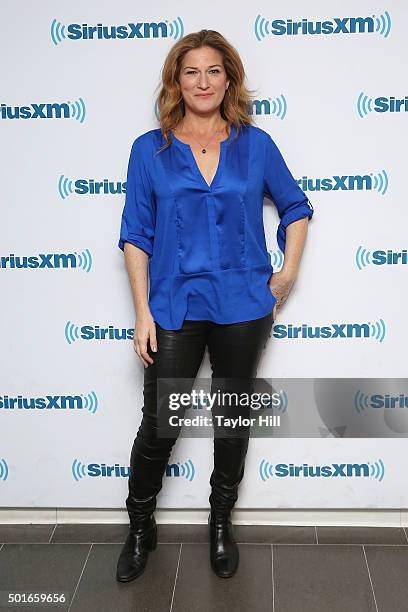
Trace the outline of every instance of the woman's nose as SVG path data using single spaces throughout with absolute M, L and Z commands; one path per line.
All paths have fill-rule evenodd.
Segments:
M 207 76 L 205 75 L 201 75 L 199 78 L 199 85 L 202 89 L 206 89 L 208 86 Z

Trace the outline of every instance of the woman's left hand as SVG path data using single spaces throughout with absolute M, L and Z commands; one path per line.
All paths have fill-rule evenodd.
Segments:
M 269 285 L 272 293 L 277 299 L 276 303 L 273 310 L 273 319 L 275 322 L 277 309 L 283 305 L 286 300 L 293 285 L 296 277 L 285 272 L 286 271 L 281 270 L 273 273 Z

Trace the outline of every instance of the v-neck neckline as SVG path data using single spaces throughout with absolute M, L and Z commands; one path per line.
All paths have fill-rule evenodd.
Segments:
M 199 179 L 205 186 L 208 191 L 212 191 L 216 184 L 221 174 L 224 165 L 225 157 L 225 146 L 230 142 L 235 130 L 235 126 L 231 123 L 230 130 L 230 136 L 222 141 L 219 142 L 220 148 L 218 163 L 215 174 L 210 184 L 208 184 L 198 165 L 197 161 L 194 155 L 190 144 L 185 143 L 177 138 L 172 130 L 169 130 L 175 142 L 185 149 L 189 155 L 192 166 Z

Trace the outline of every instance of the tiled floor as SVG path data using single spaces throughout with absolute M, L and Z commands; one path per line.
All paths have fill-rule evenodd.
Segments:
M 269 527 L 235 526 L 234 530 L 240 551 L 240 566 L 232 579 L 221 579 L 213 574 L 209 562 L 208 525 L 158 525 L 158 547 L 150 554 L 145 574 L 128 584 L 116 583 L 115 576 L 117 559 L 128 531 L 127 525 L 117 525 L 0 525 L 0 610 L 62 610 L 92 612 L 166 612 L 224 611 L 325 612 L 408 612 L 408 540 L 404 528 L 292 527 Z M 66 593 L 66 606 L 13 606 L 5 604 L 7 592 L 29 593 Z

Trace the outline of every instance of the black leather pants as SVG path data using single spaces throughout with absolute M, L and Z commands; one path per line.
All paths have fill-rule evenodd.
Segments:
M 164 438 L 157 435 L 157 378 L 196 378 L 207 346 L 212 370 L 212 379 L 229 378 L 229 391 L 234 379 L 240 379 L 236 391 L 249 388 L 249 379 L 256 377 L 259 360 L 271 333 L 273 321 L 272 312 L 260 319 L 230 324 L 219 324 L 209 321 L 199 321 L 185 320 L 181 330 L 165 330 L 156 323 L 156 329 L 158 350 L 155 354 L 148 343 L 148 352 L 155 362 L 144 369 L 144 404 L 142 409 L 143 417 L 131 450 L 129 485 L 129 493 L 126 503 L 131 523 L 138 524 L 152 514 L 156 507 L 156 497 L 162 487 L 162 480 L 176 437 Z M 247 436 L 214 437 L 214 468 L 210 477 L 211 493 L 209 500 L 212 509 L 218 514 L 229 513 L 238 499 L 238 487 L 244 475 L 244 466 L 249 440 L 249 429 Z M 211 392 L 221 389 L 219 384 L 216 389 L 212 387 Z

